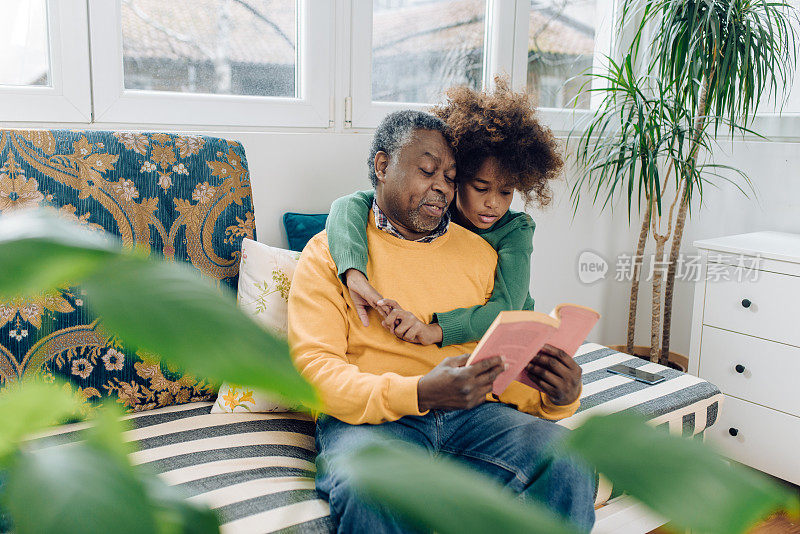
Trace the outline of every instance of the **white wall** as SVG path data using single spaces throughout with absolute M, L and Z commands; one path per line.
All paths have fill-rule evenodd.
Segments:
M 575 302 L 591 306 L 601 312 L 602 318 L 589 339 L 604 344 L 625 343 L 630 283 L 614 281 L 616 257 L 621 253 L 634 254 L 640 223 L 635 217 L 629 228 L 625 205 L 621 202 L 603 213 L 583 201 L 573 221 L 569 193 L 573 181 L 556 183 L 553 205 L 544 210 L 529 209 L 536 223 L 531 289 L 538 310 L 547 312 L 558 302 Z M 201 133 L 237 139 L 244 144 L 250 169 L 259 241 L 276 246 L 287 246 L 281 218 L 285 211 L 324 213 L 333 199 L 355 190 L 369 188 L 365 161 L 372 132 L 238 132 L 207 129 Z M 750 174 L 758 194 L 758 201 L 745 199 L 732 185 L 722 183 L 719 190 L 708 186 L 701 211 L 697 199 L 685 232 L 682 250 L 685 255 L 697 253 L 690 243 L 697 239 L 762 230 L 800 231 L 800 159 L 795 142 L 739 142 L 725 143 L 717 155 L 717 162 L 738 166 Z M 672 350 L 688 355 L 693 291 L 693 283 L 679 281 L 676 285 L 673 309 Z M 593 250 L 610 264 L 605 279 L 588 285 L 580 282 L 577 271 L 578 258 L 583 250 Z M 642 282 L 636 343 L 649 345 L 649 283 Z M 0 128 L 21 127 L 0 123 Z M 67 128 L 81 127 L 71 124 L 60 126 Z
M 564 187 L 556 196 L 555 206 L 547 212 L 533 214 L 537 227 L 534 238 L 534 258 L 532 270 L 532 293 L 536 299 L 537 309 L 548 311 L 558 302 L 573 301 L 594 307 L 604 315 L 592 334 L 592 340 L 605 344 L 623 344 L 626 339 L 630 282 L 614 281 L 614 268 L 618 254 L 635 254 L 641 219 L 634 218 L 628 227 L 626 209 L 621 199 L 612 212 L 608 210 L 599 217 L 596 209 L 581 206 L 574 221 L 570 223 L 572 206 L 568 202 L 569 188 Z M 691 216 L 687 218 L 681 249 L 684 256 L 697 255 L 697 249 L 691 245 L 695 240 L 756 231 L 770 230 L 800 233 L 800 155 L 797 142 L 776 142 L 739 141 L 732 143 L 725 141 L 716 153 L 716 162 L 740 168 L 750 176 L 755 190 L 755 195 L 740 180 L 740 184 L 750 197 L 746 198 L 730 183 L 718 180 L 718 189 L 711 185 L 705 186 L 702 206 L 698 195 L 693 202 Z M 694 282 L 677 280 L 674 294 L 670 349 L 688 356 Z M 588 285 L 580 282 L 577 271 L 578 259 L 581 252 L 588 249 L 594 251 L 608 262 L 609 270 L 604 279 Z M 640 345 L 649 345 L 651 284 L 643 280 L 640 289 L 635 342 Z M 646 262 L 655 249 L 651 239 L 645 253 Z

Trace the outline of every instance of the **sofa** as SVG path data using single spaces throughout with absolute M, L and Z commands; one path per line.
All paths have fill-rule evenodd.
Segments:
M 3 385 L 31 374 L 66 379 L 77 393 L 94 402 L 109 398 L 125 407 L 133 429 L 124 436 L 137 445 L 131 462 L 154 469 L 168 484 L 180 487 L 189 500 L 205 503 L 217 512 L 224 533 L 301 532 L 331 532 L 329 507 L 314 490 L 314 420 L 301 412 L 279 411 L 264 413 L 211 413 L 219 385 L 202 377 L 193 377 L 163 362 L 159 356 L 128 346 L 102 329 L 102 320 L 91 313 L 91 299 L 78 287 L 65 287 L 25 300 L 0 303 L 0 377 Z M 93 230 L 104 230 L 120 237 L 124 246 L 147 246 L 153 255 L 188 263 L 214 284 L 237 288 L 242 239 L 256 239 L 249 175 L 243 146 L 235 140 L 161 133 L 45 130 L 0 130 L 0 215 L 22 208 L 47 204 L 56 207 L 63 215 Z M 585 342 L 575 355 L 583 370 L 583 390 L 580 411 L 557 424 L 574 429 L 590 415 L 630 410 L 644 414 L 652 424 L 688 438 L 700 439 L 717 418 L 722 396 L 718 388 L 702 379 L 624 354 L 593 342 Z M 598 476 L 596 532 L 645 532 L 665 522 Z M 55 427 L 35 440 L 34 447 L 63 447 L 81 439 L 85 423 Z M 607 368 L 620 362 L 666 376 L 666 381 L 652 387 L 606 372 Z

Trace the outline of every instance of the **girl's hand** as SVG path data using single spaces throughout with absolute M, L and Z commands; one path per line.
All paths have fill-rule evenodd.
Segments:
M 374 308 L 380 313 L 382 317 L 386 317 L 389 310 L 384 306 L 377 305 L 383 298 L 369 282 L 365 275 L 359 270 L 350 268 L 345 273 L 345 280 L 352 299 L 354 303 L 356 312 L 365 327 L 369 325 L 368 312 L 368 308 Z
M 427 324 L 418 319 L 415 315 L 399 307 L 396 302 L 384 298 L 378 305 L 390 306 L 391 310 L 386 316 L 382 323 L 382 325 L 399 338 L 408 342 L 424 345 L 430 345 L 436 343 L 441 343 L 443 334 L 441 327 L 437 324 Z

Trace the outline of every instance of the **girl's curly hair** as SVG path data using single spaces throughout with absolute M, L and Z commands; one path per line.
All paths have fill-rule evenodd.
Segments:
M 475 176 L 479 168 L 486 158 L 495 156 L 502 170 L 508 175 L 508 185 L 519 191 L 527 204 L 532 201 L 532 191 L 540 208 L 547 205 L 553 200 L 549 181 L 558 178 L 564 164 L 556 139 L 551 130 L 537 120 L 529 94 L 511 91 L 507 80 L 499 76 L 495 78 L 496 88 L 493 93 L 478 92 L 467 87 L 455 87 L 448 90 L 446 102 L 433 108 L 432 113 L 445 121 L 450 129 L 459 177 L 469 179 Z

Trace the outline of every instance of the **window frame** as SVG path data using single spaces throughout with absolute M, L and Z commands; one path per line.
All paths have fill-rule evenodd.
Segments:
M 514 90 L 525 90 L 527 81 L 528 33 L 530 10 L 530 0 L 487 0 L 486 25 L 484 44 L 483 88 L 493 88 L 495 74 L 507 74 Z M 386 114 L 403 109 L 428 110 L 432 104 L 399 102 L 372 102 L 372 0 L 352 0 L 350 101 L 346 111 L 345 128 L 375 128 Z M 557 133 L 568 132 L 579 119 L 591 113 L 591 110 L 574 110 L 570 108 L 539 108 L 539 115 Z M 604 54 L 610 54 L 612 45 L 614 0 L 597 0 L 597 10 L 607 10 L 608 15 L 599 26 L 596 33 L 595 61 Z
M 95 122 L 130 124 L 140 123 L 209 126 L 284 127 L 307 127 L 329 128 L 332 122 L 331 108 L 333 49 L 332 7 L 330 2 L 316 2 L 312 0 L 297 0 L 297 14 L 299 22 L 298 42 L 299 98 L 234 95 L 220 95 L 124 89 L 124 78 L 121 19 L 121 0 L 88 0 L 91 41 L 92 86 L 94 99 Z
M 92 115 L 89 61 L 88 24 L 85 0 L 46 0 L 47 35 L 51 82 L 49 86 L 20 86 L 0 85 L 0 113 L 5 121 L 39 121 L 77 123 L 91 121 Z

